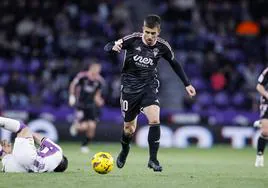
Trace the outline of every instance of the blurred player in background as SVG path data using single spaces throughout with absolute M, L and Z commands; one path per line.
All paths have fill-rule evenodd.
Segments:
M 256 88 L 257 90 L 260 94 L 261 95 L 260 100 L 260 120 L 254 122 L 254 126 L 256 127 L 260 127 L 261 131 L 261 134 L 258 139 L 257 146 L 257 154 L 255 164 L 256 167 L 263 167 L 264 165 L 264 152 L 267 140 L 268 140 L 268 92 L 267 87 L 268 89 L 268 66 L 260 75 L 258 79 L 258 83 Z
M 101 65 L 96 62 L 92 62 L 89 66 L 87 71 L 83 71 L 78 73 L 77 75 L 72 81 L 69 88 L 69 105 L 76 109 L 74 122 L 70 128 L 70 132 L 72 136 L 76 136 L 78 132 L 81 133 L 85 133 L 85 137 L 82 142 L 81 151 L 83 153 L 88 153 L 89 151 L 88 145 L 90 141 L 94 138 L 95 134 L 96 125 L 98 120 L 99 112 L 99 108 L 104 105 L 104 100 L 101 95 L 101 89 L 103 85 L 104 81 L 100 74 L 101 70 Z
M 63 154 L 61 147 L 53 142 L 49 139 L 37 133 L 32 133 L 28 127 L 24 124 L 16 120 L 2 117 L 0 117 L 0 127 L 10 131 L 17 134 L 15 140 L 13 150 L 11 143 L 5 140 L 0 142 L 0 158 L 2 158 L 3 172 L 40 172 L 38 173 L 47 172 L 63 172 L 67 169 L 68 165 L 68 160 Z M 34 146 L 36 144 L 40 145 L 38 149 Z
M 160 111 L 158 93 L 159 81 L 157 77 L 157 65 L 161 57 L 167 60 L 173 69 L 182 81 L 188 94 L 192 97 L 196 95 L 195 88 L 190 83 L 183 69 L 177 60 L 175 59 L 173 51 L 167 41 L 159 37 L 160 29 L 160 17 L 156 15 L 149 15 L 144 19 L 143 33 L 134 33 L 116 41 L 108 43 L 104 48 L 105 51 L 110 52 L 119 52 L 124 48 L 126 51 L 121 77 L 121 107 L 124 118 L 124 126 L 121 140 L 122 148 L 117 159 L 117 164 L 118 168 L 122 168 L 124 165 L 129 152 L 130 147 L 129 145 L 131 141 L 137 125 L 137 117 L 141 110 L 142 110 L 148 120 L 149 128 L 148 140 L 150 157 L 149 158 L 148 167 L 153 169 L 155 171 L 162 171 L 162 167 L 157 158 L 160 140 Z

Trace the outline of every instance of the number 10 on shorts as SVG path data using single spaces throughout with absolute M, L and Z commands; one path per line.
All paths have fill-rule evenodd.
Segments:
M 123 111 L 127 111 L 128 109 L 128 101 L 126 100 L 121 100 L 121 110 Z

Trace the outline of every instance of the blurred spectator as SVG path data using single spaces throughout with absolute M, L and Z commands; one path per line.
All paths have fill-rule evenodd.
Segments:
M 223 74 L 222 70 L 219 70 L 219 71 L 212 73 L 210 80 L 211 82 L 211 86 L 213 90 L 217 92 L 217 91 L 221 91 L 222 90 L 226 87 L 227 83 L 224 73 Z
M 260 29 L 258 24 L 256 22 L 250 21 L 244 21 L 240 23 L 239 24 L 236 29 L 236 33 L 241 36 L 256 36 L 260 33 Z
M 235 66 L 232 64 L 230 64 L 226 63 L 223 68 L 223 70 L 225 77 L 227 81 L 226 88 L 230 94 L 233 94 L 235 92 L 240 91 L 243 87 L 245 83 L 245 82 L 244 78 L 242 74 L 236 70 L 235 71 Z
M 5 91 L 3 87 L 0 87 L 0 115 L 2 111 L 6 109 L 5 108 L 7 107 L 7 102 L 6 95 Z
M 205 79 L 209 80 L 210 79 L 212 74 L 217 71 L 218 71 L 219 67 L 219 60 L 217 54 L 211 51 L 210 51 L 206 54 L 205 58 L 204 63 L 202 67 L 202 71 L 203 75 L 202 75 Z
M 258 70 L 257 63 L 255 62 L 250 62 L 249 64 L 243 67 L 242 73 L 245 80 L 245 87 L 246 91 L 250 92 L 254 91 L 255 93 L 258 77 L 258 76 L 261 70 L 259 68 Z
M 8 0 L 1 0 L 0 5 L 0 82 L 8 99 L 4 106 L 15 108 L 28 104 L 30 99 L 32 104 L 44 104 L 54 106 L 60 106 L 66 103 L 67 83 L 71 78 L 84 64 L 89 58 L 95 58 L 102 63 L 103 74 L 109 83 L 109 90 L 107 98 L 112 99 L 105 105 L 118 106 L 120 83 L 118 71 L 124 55 L 114 55 L 112 59 L 103 53 L 103 45 L 108 41 L 131 33 L 137 17 L 144 14 L 143 9 L 134 11 L 130 9 L 131 0 L 79 0 L 75 1 L 67 0 L 63 1 L 37 0 L 28 1 L 24 0 L 19 0 L 15 2 Z M 268 23 L 267 2 L 262 0 L 242 0 L 238 1 L 224 0 L 220 1 L 210 0 L 199 1 L 193 0 L 156 0 L 148 2 L 150 12 L 160 14 L 166 29 L 160 33 L 167 38 L 172 38 L 174 48 L 186 69 L 184 69 L 194 77 L 194 82 L 199 84 L 201 97 L 193 101 L 182 101 L 190 110 L 193 102 L 198 103 L 192 108 L 199 109 L 205 104 L 210 108 L 214 108 L 214 103 L 207 104 L 207 99 L 220 91 L 225 91 L 224 95 L 219 95 L 217 99 L 224 99 L 227 94 L 236 101 L 236 107 L 240 110 L 244 108 L 249 110 L 248 106 L 256 106 L 254 102 L 257 95 L 255 89 L 256 75 L 260 74 L 260 69 L 268 63 Z M 246 99 L 250 104 L 246 107 L 238 103 Z M 165 100 L 171 100 L 167 98 L 162 100 L 161 104 L 165 107 Z M 173 80 L 166 80 L 167 84 Z M 210 95 L 211 89 L 215 92 Z M 172 98 L 178 98 L 175 94 Z
M 6 85 L 5 88 L 5 90 L 8 96 L 10 101 L 9 101 L 11 106 L 16 108 L 17 107 L 24 107 L 28 106 L 29 102 L 29 97 L 28 99 L 29 93 L 28 88 L 25 81 L 20 73 L 16 72 L 13 72 L 10 79 Z
M 16 28 L 17 35 L 20 37 L 26 36 L 31 34 L 33 31 L 35 26 L 34 22 L 30 19 L 31 18 L 27 16 L 21 20 L 18 24 Z

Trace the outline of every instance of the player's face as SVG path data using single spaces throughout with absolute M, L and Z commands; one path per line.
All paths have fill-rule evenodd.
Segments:
M 160 28 L 158 27 L 151 28 L 144 26 L 143 27 L 143 35 L 144 41 L 145 41 L 147 45 L 154 45 L 160 32 Z
M 101 70 L 101 65 L 99 64 L 94 64 L 90 67 L 89 72 L 93 75 L 91 76 L 95 77 L 100 74 Z

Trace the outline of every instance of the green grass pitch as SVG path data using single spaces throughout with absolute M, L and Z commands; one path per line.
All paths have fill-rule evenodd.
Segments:
M 119 169 L 115 166 L 111 173 L 104 175 L 99 175 L 93 171 L 90 164 L 90 160 L 93 154 L 100 151 L 110 152 L 115 159 L 120 148 L 119 144 L 93 144 L 89 155 L 79 153 L 79 143 L 62 143 L 61 145 L 69 159 L 69 167 L 66 173 L 24 174 L 8 174 L 0 173 L 0 188 L 26 187 L 29 188 L 84 188 L 93 188 L 97 187 L 104 188 L 181 188 L 233 188 L 268 188 L 268 158 L 265 168 L 256 168 L 253 166 L 255 158 L 255 149 L 249 148 L 239 150 L 235 150 L 228 147 L 220 146 L 209 149 L 197 149 L 193 147 L 186 149 L 179 149 L 175 148 L 167 149 L 161 148 L 159 152 L 159 159 L 165 170 L 161 173 L 156 173 L 146 167 L 148 159 L 148 153 L 147 149 L 143 149 L 133 146 L 128 158 L 127 163 L 123 169 Z

